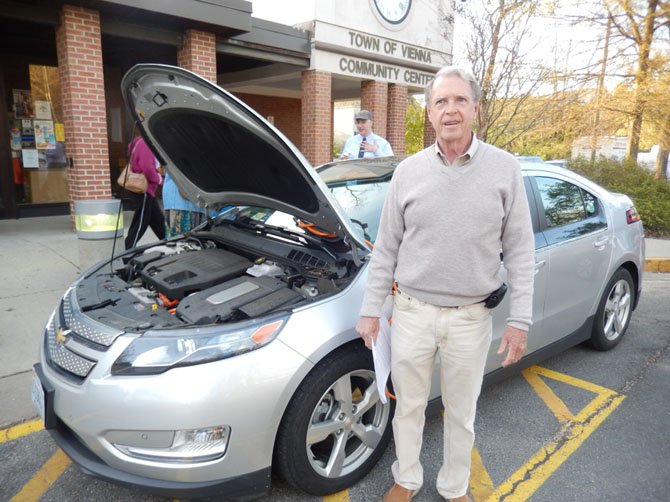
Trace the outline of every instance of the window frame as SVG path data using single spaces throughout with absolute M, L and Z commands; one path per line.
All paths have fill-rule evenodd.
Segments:
M 545 246 L 559 245 L 576 239 L 580 239 L 596 233 L 606 232 L 611 226 L 606 208 L 601 196 L 577 181 L 555 173 L 537 171 L 532 173 L 527 173 L 533 193 L 539 225 L 539 231 L 544 237 Z M 595 199 L 598 211 L 589 217 L 585 207 L 583 208 L 587 216 L 581 220 L 556 226 L 550 226 L 546 219 L 544 202 L 536 178 L 548 178 L 558 182 L 569 183 L 580 189 L 582 204 L 586 205 L 584 196 L 585 192 Z M 589 223 L 600 224 L 592 230 L 587 230 L 581 233 L 575 231 Z M 536 248 L 539 240 L 536 236 Z M 566 236 L 566 232 L 574 233 Z

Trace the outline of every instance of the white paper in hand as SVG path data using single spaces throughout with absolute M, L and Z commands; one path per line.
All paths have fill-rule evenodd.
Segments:
M 376 342 L 373 342 L 372 349 L 376 381 L 380 400 L 384 405 L 389 401 L 386 393 L 386 383 L 390 374 L 391 356 L 390 329 L 389 319 L 385 316 L 380 317 L 380 327 Z

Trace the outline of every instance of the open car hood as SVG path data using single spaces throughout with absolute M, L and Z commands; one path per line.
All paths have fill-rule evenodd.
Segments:
M 141 64 L 129 69 L 122 81 L 122 90 L 126 104 L 147 142 L 182 192 L 188 199 L 211 210 L 217 210 L 227 205 L 249 205 L 275 209 L 298 217 L 349 242 L 353 249 L 366 247 L 353 232 L 344 212 L 329 192 L 325 184 L 299 151 L 284 135 L 257 113 L 233 95 L 207 80 L 183 68 L 154 64 Z

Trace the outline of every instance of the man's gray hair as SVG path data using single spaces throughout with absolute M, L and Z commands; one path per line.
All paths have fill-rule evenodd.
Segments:
M 469 83 L 471 87 L 474 101 L 475 103 L 479 102 L 481 95 L 481 87 L 471 72 L 461 67 L 448 65 L 443 67 L 436 73 L 435 78 L 425 87 L 425 94 L 426 104 L 429 108 L 431 104 L 430 102 L 433 86 L 435 82 L 439 77 L 456 76 Z

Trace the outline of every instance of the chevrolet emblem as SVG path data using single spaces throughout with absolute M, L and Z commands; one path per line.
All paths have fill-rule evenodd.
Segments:
M 55 340 L 58 345 L 62 345 L 66 343 L 68 339 L 71 332 L 69 329 L 65 330 L 61 327 L 60 327 L 56 330 L 55 339 Z

